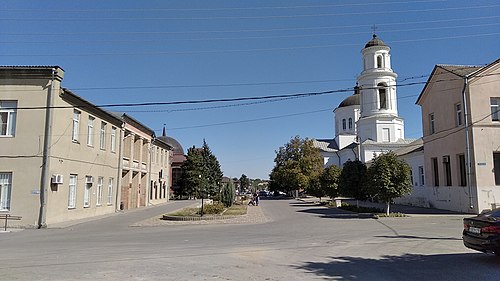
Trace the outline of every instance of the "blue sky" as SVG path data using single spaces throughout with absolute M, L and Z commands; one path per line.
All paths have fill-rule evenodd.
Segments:
M 352 88 L 362 68 L 360 51 L 371 38 L 373 24 L 379 37 L 391 46 L 392 68 L 399 75 L 397 91 L 399 115 L 404 118 L 407 139 L 422 136 L 420 108 L 414 103 L 435 64 L 485 65 L 500 57 L 500 1 L 432 0 L 404 1 L 393 0 L 315 1 L 243 1 L 239 0 L 199 1 L 1 1 L 0 6 L 0 65 L 59 65 L 66 71 L 63 85 L 96 105 L 109 104 L 186 101 L 312 93 Z M 275 151 L 297 135 L 310 138 L 334 138 L 333 110 L 350 92 L 335 93 L 290 99 L 251 101 L 114 108 L 112 110 L 127 112 L 160 134 L 165 123 L 167 134 L 177 139 L 184 147 L 201 146 L 204 138 L 218 159 L 226 176 L 239 177 L 244 173 L 251 178 L 267 178 L 274 164 Z

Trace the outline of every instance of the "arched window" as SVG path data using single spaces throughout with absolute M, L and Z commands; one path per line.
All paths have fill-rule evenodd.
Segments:
M 352 118 L 349 118 L 348 121 L 348 127 L 350 131 L 352 128 L 353 123 L 352 122 Z
M 342 125 L 344 132 L 346 129 L 346 119 L 342 119 Z
M 377 58 L 377 68 L 383 68 L 383 59 L 382 55 L 378 55 Z
M 383 83 L 379 83 L 381 84 L 378 84 L 379 90 L 378 88 L 379 98 L 379 108 L 382 109 L 387 109 L 387 94 L 386 85 L 383 84 Z

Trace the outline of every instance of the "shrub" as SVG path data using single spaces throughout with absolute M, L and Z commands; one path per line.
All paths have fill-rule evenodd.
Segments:
M 217 203 L 204 205 L 203 210 L 204 214 L 221 214 L 224 210 L 225 209 L 224 204 L 223 204 L 219 202 Z M 199 214 L 201 213 L 200 210 L 199 209 L 197 213 Z
M 340 208 L 341 209 L 355 212 L 362 213 L 382 213 L 383 211 L 383 210 L 378 208 L 372 207 L 358 207 L 344 203 L 343 202 Z
M 222 200 L 221 200 L 225 207 L 229 207 L 232 206 L 233 203 L 235 198 L 235 191 L 234 187 L 230 184 L 226 184 L 223 188 L 222 193 Z

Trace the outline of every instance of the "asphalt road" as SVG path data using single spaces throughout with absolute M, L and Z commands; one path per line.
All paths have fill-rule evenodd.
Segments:
M 262 200 L 259 207 L 271 221 L 261 224 L 168 225 L 151 227 L 130 227 L 133 223 L 181 207 L 193 202 L 177 202 L 158 207 L 121 214 L 60 229 L 27 230 L 0 234 L 0 280 L 349 280 L 500 280 L 500 258 L 465 249 L 461 242 L 462 216 L 452 215 L 430 215 L 401 218 L 361 219 L 335 209 L 329 209 L 294 200 Z

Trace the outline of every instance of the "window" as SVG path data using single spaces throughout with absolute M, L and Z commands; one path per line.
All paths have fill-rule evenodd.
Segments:
M 116 127 L 112 126 L 111 131 L 111 152 L 116 152 Z
M 79 136 L 79 129 L 80 115 L 81 115 L 80 111 L 76 110 L 74 110 L 73 117 L 73 124 L 72 137 L 72 141 L 74 142 L 78 142 Z
M 424 168 L 423 166 L 419 166 L 418 168 L 419 174 L 419 184 L 420 186 L 424 186 L 425 184 L 425 179 Z
M 447 156 L 443 156 L 443 170 L 444 170 L 446 186 L 452 186 L 451 172 L 450 157 L 449 155 L 445 155 Z
M 108 205 L 112 205 L 113 203 L 113 184 L 114 180 L 113 178 L 109 178 L 108 187 L 108 192 L 107 203 Z
M 102 177 L 98 177 L 97 188 L 97 193 L 96 204 L 97 206 L 101 206 L 102 204 L 103 186 L 104 178 Z
M 100 135 L 100 149 L 105 149 L 105 144 L 106 128 L 106 124 L 105 122 L 101 122 Z
M 432 170 L 433 172 L 434 186 L 439 186 L 439 181 L 438 164 L 438 159 L 436 158 L 431 158 Z
M 434 134 L 435 132 L 435 124 L 434 113 L 430 113 L 432 114 L 429 114 L 429 128 L 430 134 Z
M 69 178 L 69 186 L 68 203 L 68 207 L 69 209 L 76 208 L 76 204 L 77 184 L 77 175 L 73 174 L 71 174 Z
M 83 206 L 86 208 L 90 207 L 91 191 L 93 181 L 93 177 L 91 176 L 86 176 L 86 181 L 84 193 L 84 202 Z
M 377 68 L 383 68 L 383 59 L 382 55 L 378 55 L 377 58 Z
M 349 130 L 351 130 L 353 126 L 352 118 L 349 118 L 348 121 Z
M 458 160 L 459 172 L 459 182 L 460 186 L 466 186 L 467 184 L 466 170 L 466 166 L 465 155 L 464 154 L 461 154 L 457 155 Z
M 463 119 L 462 116 L 462 108 L 460 102 L 459 104 L 455 104 L 456 120 L 456 124 L 457 126 L 461 126 L 463 122 L 462 119 Z
M 490 98 L 491 111 L 491 115 L 492 121 L 500 121 L 499 115 L 500 115 L 499 111 L 500 109 L 500 98 Z
M 495 179 L 495 185 L 500 185 L 500 152 L 495 152 L 494 151 L 493 156 L 494 175 Z
M 346 129 L 346 119 L 342 119 L 342 125 L 344 132 Z
M 412 185 L 414 185 L 415 182 L 413 176 L 413 172 L 411 168 L 410 169 L 410 177 Z
M 92 146 L 93 146 L 93 130 L 94 122 L 95 118 L 91 116 L 89 116 L 88 123 L 87 128 L 88 126 L 87 139 L 87 145 Z
M 10 210 L 10 206 L 12 181 L 12 173 L 8 172 L 10 173 L 0 173 L 0 211 L 8 211 Z
M 386 85 L 382 84 L 378 84 L 379 100 L 379 108 L 382 109 L 387 109 L 387 96 Z
M 0 136 L 11 136 L 11 137 L 15 135 L 16 115 L 17 101 L 0 101 Z
M 383 128 L 382 131 L 382 139 L 383 137 L 382 141 L 384 142 L 388 142 L 392 141 L 390 139 L 390 129 L 388 128 Z

